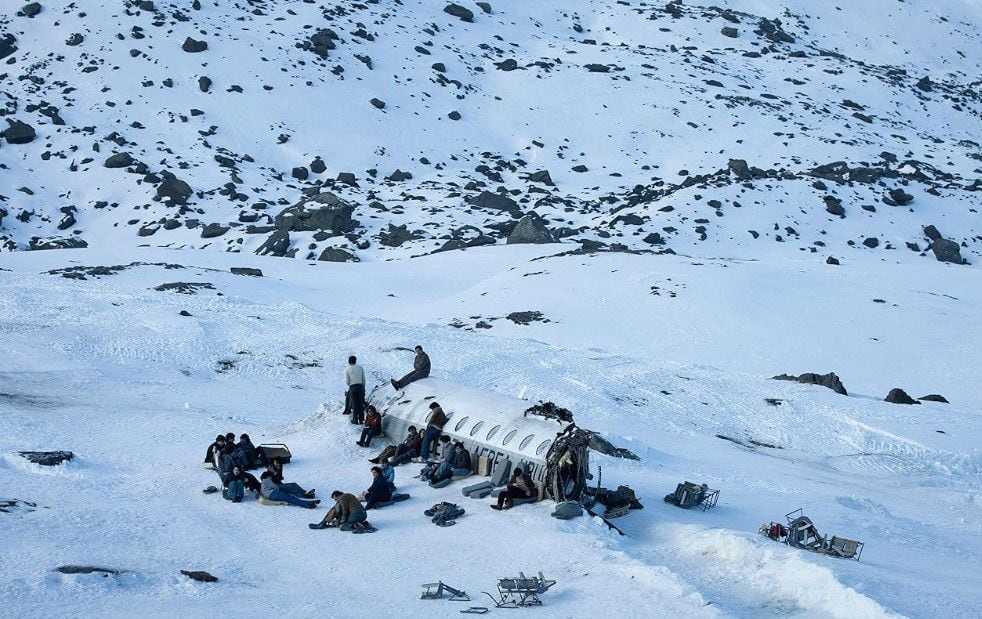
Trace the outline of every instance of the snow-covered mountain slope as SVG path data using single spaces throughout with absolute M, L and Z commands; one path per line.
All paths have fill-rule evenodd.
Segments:
M 0 237 L 6 250 L 67 245 L 202 247 L 330 260 L 425 254 L 440 249 L 504 241 L 525 213 L 542 217 L 515 237 L 553 238 L 604 246 L 738 257 L 867 254 L 888 260 L 917 259 L 934 240 L 922 229 L 931 224 L 971 262 L 981 249 L 979 215 L 982 12 L 977 1 L 817 3 L 800 0 L 735 0 L 718 4 L 565 1 L 465 4 L 459 17 L 444 10 L 445 3 L 421 1 L 319 3 L 281 0 L 224 2 L 91 2 L 43 1 L 39 12 L 9 8 L 0 18 L 2 109 L 14 140 L 0 148 Z M 278 216 L 289 205 L 326 191 L 312 220 Z
M 209 613 L 235 599 L 242 615 L 456 615 L 460 606 L 419 600 L 419 584 L 442 579 L 475 595 L 505 574 L 541 570 L 560 584 L 546 596 L 542 616 L 582 616 L 616 610 L 627 615 L 884 617 L 968 616 L 979 606 L 982 531 L 973 515 L 982 495 L 978 405 L 979 287 L 945 264 L 842 266 L 842 276 L 753 262 L 702 264 L 680 256 L 551 256 L 545 247 L 488 247 L 404 261 L 343 266 L 176 250 L 32 252 L 8 255 L 0 279 L 0 496 L 38 503 L 38 509 L 0 514 L 4 537 L 0 601 L 12 613 L 173 616 Z M 502 513 L 460 496 L 458 484 L 436 491 L 412 479 L 412 466 L 398 469 L 397 482 L 413 499 L 371 515 L 380 532 L 359 536 L 307 529 L 316 516 L 302 509 L 230 503 L 199 491 L 216 477 L 197 466 L 205 446 L 217 432 L 248 432 L 257 441 L 287 441 L 295 455 L 287 476 L 324 494 L 335 488 L 356 491 L 368 485 L 367 456 L 340 412 L 340 370 L 348 353 L 358 353 L 375 384 L 401 372 L 410 361 L 402 348 L 420 343 L 430 351 L 436 376 L 500 393 L 552 400 L 574 409 L 577 421 L 641 455 L 640 463 L 595 456 L 606 486 L 627 483 L 646 506 L 616 521 L 628 535 L 619 538 L 595 520 L 556 521 L 545 503 Z M 860 563 L 816 556 L 775 544 L 755 534 L 757 526 L 800 506 L 826 531 L 863 540 L 867 545 Z M 720 504 L 709 512 L 679 510 L 660 501 L 683 478 L 722 488 Z M 836 370 L 851 394 L 769 379 L 774 373 Z M 468 512 L 450 529 L 435 528 L 420 512 L 440 500 L 458 501 Z M 27 464 L 16 450 L 72 449 L 77 459 L 56 469 Z M 907 406 L 882 402 L 886 390 L 899 385 L 917 396 L 938 391 L 952 402 Z M 795 278 L 829 300 L 820 311 L 804 312 L 805 294 L 767 295 Z M 119 577 L 71 576 L 51 572 L 68 563 L 129 570 Z M 633 296 L 641 269 L 657 273 L 660 295 Z M 221 579 L 207 588 L 182 578 L 179 569 L 206 569 Z M 677 331 L 669 326 L 673 303 L 693 327 Z M 264 277 L 232 276 L 230 266 L 260 267 Z M 198 284 L 193 295 L 158 286 L 174 281 Z M 885 303 L 873 303 L 877 290 L 865 280 L 892 292 Z M 543 320 L 508 313 L 543 310 Z M 752 278 L 760 297 L 739 283 Z M 723 333 L 731 319 L 745 328 Z M 616 303 L 606 290 L 626 291 Z

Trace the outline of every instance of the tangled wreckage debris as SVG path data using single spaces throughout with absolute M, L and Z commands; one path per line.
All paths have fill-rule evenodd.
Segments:
M 787 524 L 773 522 L 762 524 L 758 532 L 775 541 L 781 542 L 793 547 L 839 558 L 854 559 L 859 562 L 865 543 L 836 536 L 822 536 L 810 519 L 803 515 L 803 510 L 800 508 L 785 515 Z

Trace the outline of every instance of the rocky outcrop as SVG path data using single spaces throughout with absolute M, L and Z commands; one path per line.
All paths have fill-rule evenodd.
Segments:
M 505 195 L 488 191 L 483 191 L 479 194 L 469 200 L 470 204 L 477 207 L 506 212 L 516 218 L 522 217 L 522 212 L 517 202 Z
M 286 256 L 290 246 L 290 238 L 289 233 L 285 230 L 277 230 L 272 233 L 256 251 L 256 255 L 282 257 Z
M 893 388 L 883 400 L 890 403 L 911 405 L 914 404 L 919 404 L 919 402 L 910 397 L 903 389 L 897 388 Z
M 812 384 L 822 386 L 830 389 L 842 395 L 849 395 L 838 376 L 832 372 L 822 375 L 814 373 L 805 373 L 798 376 L 783 374 L 772 377 L 775 380 L 780 380 L 793 381 L 805 384 Z
M 545 222 L 540 216 L 535 213 L 530 213 L 521 218 L 507 238 L 507 244 L 536 244 L 551 243 L 555 242 L 555 238 L 546 226 Z
M 57 466 L 67 461 L 71 461 L 74 457 L 73 451 L 50 451 L 46 452 L 30 451 L 20 451 L 18 454 L 33 463 L 44 466 Z
M 351 253 L 341 248 L 327 248 L 322 252 L 318 258 L 318 261 L 335 262 L 343 263 L 344 262 L 357 262 L 361 260 L 358 257 Z
M 349 232 L 357 226 L 352 217 L 355 207 L 341 199 L 331 192 L 323 192 L 312 197 L 306 198 L 284 210 L 276 216 L 274 222 L 277 229 L 283 231 L 326 231 L 333 235 L 339 235 Z

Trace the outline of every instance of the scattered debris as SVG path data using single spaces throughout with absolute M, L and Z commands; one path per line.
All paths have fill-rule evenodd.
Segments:
M 803 515 L 803 509 L 799 509 L 786 514 L 786 524 L 772 522 L 761 525 L 759 533 L 775 541 L 787 544 L 793 547 L 836 557 L 859 560 L 864 546 L 863 542 L 848 539 L 835 536 L 822 536 L 810 519 Z

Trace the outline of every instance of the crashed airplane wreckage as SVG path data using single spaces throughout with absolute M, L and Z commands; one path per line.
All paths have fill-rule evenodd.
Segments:
M 571 501 L 592 504 L 591 497 L 597 495 L 597 489 L 589 488 L 589 449 L 619 458 L 640 459 L 627 449 L 616 447 L 595 433 L 576 426 L 569 411 L 548 403 L 530 406 L 528 401 L 476 389 L 433 378 L 427 378 L 415 382 L 398 391 L 388 384 L 379 385 L 369 396 L 369 401 L 383 416 L 383 433 L 396 444 L 406 437 L 409 427 L 426 428 L 431 412 L 429 405 L 433 402 L 439 403 L 448 419 L 442 431 L 454 441 L 460 441 L 476 461 L 486 461 L 486 473 L 507 459 L 513 466 L 521 466 L 537 484 L 542 484 L 545 496 L 557 502 Z

